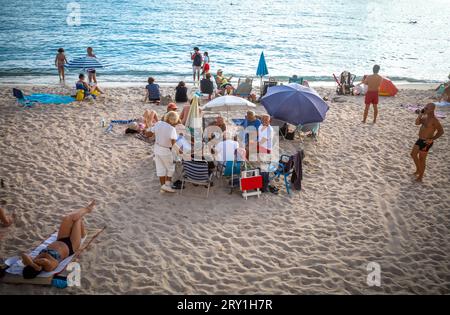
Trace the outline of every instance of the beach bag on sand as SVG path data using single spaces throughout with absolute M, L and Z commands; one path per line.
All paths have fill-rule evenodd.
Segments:
M 173 99 L 171 95 L 169 95 L 161 97 L 160 104 L 160 105 L 165 106 L 169 105 L 168 104 L 173 102 Z
M 77 90 L 76 96 L 76 100 L 79 101 L 83 101 L 84 99 L 84 90 Z

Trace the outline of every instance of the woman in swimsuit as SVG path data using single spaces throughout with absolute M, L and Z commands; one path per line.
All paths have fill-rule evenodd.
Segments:
M 64 217 L 60 226 L 57 237 L 57 241 L 53 242 L 44 249 L 33 259 L 27 254 L 23 254 L 21 255 L 23 263 L 25 266 L 23 270 L 23 277 L 26 279 L 33 279 L 42 271 L 50 272 L 56 269 L 61 261 L 75 253 L 80 247 L 82 238 L 86 235 L 83 218 L 86 214 L 91 213 L 95 206 L 95 201 L 93 201 L 86 207 L 75 211 Z

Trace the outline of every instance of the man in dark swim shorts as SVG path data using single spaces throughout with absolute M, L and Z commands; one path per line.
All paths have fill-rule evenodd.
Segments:
M 419 133 L 419 138 L 416 142 L 412 150 L 411 155 L 414 161 L 416 168 L 416 172 L 412 175 L 416 176 L 416 181 L 421 182 L 423 178 L 425 170 L 427 154 L 433 145 L 435 140 L 442 136 L 444 132 L 441 124 L 434 114 L 435 106 L 433 103 L 428 103 L 425 107 L 419 114 L 416 120 L 415 125 L 421 125 Z

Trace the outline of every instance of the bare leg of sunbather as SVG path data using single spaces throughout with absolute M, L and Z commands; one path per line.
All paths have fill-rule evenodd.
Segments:
M 86 207 L 73 212 L 66 216 L 64 218 L 60 226 L 57 238 L 59 239 L 69 237 L 72 243 L 72 247 L 74 251 L 78 250 L 79 246 L 80 246 L 82 237 L 85 235 L 83 219 L 84 215 L 85 215 L 91 212 L 95 206 L 95 201 L 93 201 Z
M 153 110 L 146 110 L 143 115 L 145 127 L 146 129 L 152 127 L 158 120 L 157 113 Z
M 0 223 L 5 227 L 6 227 L 10 226 L 13 222 L 13 218 L 11 216 L 7 216 L 5 210 L 4 211 L 1 207 L 0 209 Z

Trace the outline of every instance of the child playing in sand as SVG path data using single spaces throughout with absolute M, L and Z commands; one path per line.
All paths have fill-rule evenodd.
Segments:
M 57 67 L 60 81 L 64 81 L 65 80 L 64 67 L 65 64 L 68 63 L 66 57 L 64 53 L 64 49 L 59 47 L 58 52 L 55 58 L 55 66 Z
M 8 216 L 6 215 L 6 211 L 4 209 L 0 208 L 0 222 L 2 226 L 6 227 L 10 226 L 13 222 L 13 218 L 12 216 Z

